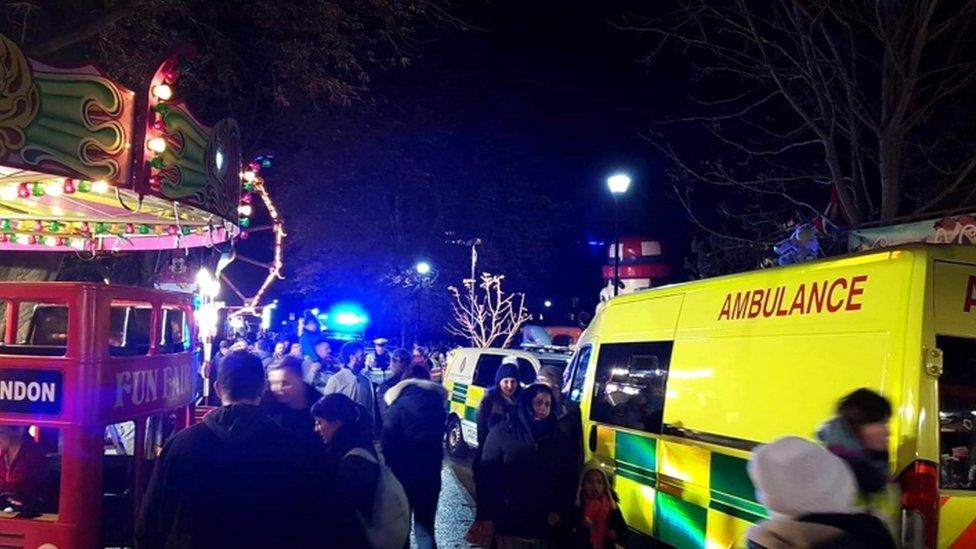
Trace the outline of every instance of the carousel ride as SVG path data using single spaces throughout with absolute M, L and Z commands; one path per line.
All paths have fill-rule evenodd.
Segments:
M 26 57 L 14 42 L 0 34 L 0 252 L 72 252 L 87 257 L 117 253 L 155 251 L 189 259 L 193 250 L 198 252 L 195 263 L 212 270 L 239 303 L 232 314 L 255 313 L 273 280 L 281 278 L 284 226 L 264 184 L 262 157 L 243 165 L 238 124 L 228 117 L 209 127 L 196 118 L 178 94 L 180 76 L 188 70 L 187 51 L 173 51 L 137 92 L 123 87 L 92 66 L 72 68 L 53 67 Z M 237 252 L 238 242 L 264 230 L 271 234 L 270 255 L 264 262 Z M 203 292 L 191 274 L 171 269 L 164 284 L 157 283 L 171 289 Z M 245 291 L 246 281 L 235 279 L 228 266 L 237 262 L 262 270 L 239 275 L 244 278 L 262 280 L 255 290 Z M 214 302 L 226 292 L 212 284 L 206 291 Z M 250 226 L 257 210 L 268 222 L 266 227 Z

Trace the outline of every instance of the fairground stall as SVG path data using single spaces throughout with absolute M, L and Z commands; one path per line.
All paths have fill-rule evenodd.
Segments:
M 0 451 L 36 455 L 23 482 L 0 484 L 0 546 L 50 549 L 131 546 L 136 513 L 154 461 L 164 441 L 192 419 L 192 404 L 199 389 L 199 349 L 194 307 L 200 302 L 193 294 L 91 283 L 0 283 L 0 316 L 3 326 L 0 348 Z M 60 252 L 84 255 L 203 248 L 229 253 L 241 232 L 243 206 L 251 204 L 255 175 L 250 167 L 242 168 L 238 125 L 229 118 L 208 126 L 196 119 L 179 96 L 180 75 L 187 67 L 179 54 L 168 57 L 137 91 L 126 89 L 91 66 L 72 68 L 52 67 L 26 57 L 12 41 L 0 35 L 0 228 L 0 253 Z M 219 293 L 208 287 L 211 302 Z

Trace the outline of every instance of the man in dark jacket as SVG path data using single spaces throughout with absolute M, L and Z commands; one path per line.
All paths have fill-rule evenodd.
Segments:
M 387 391 L 402 381 L 404 372 L 410 364 L 411 360 L 410 353 L 404 349 L 396 349 L 391 356 L 389 370 L 384 374 L 390 376 L 377 386 L 377 401 L 381 420 L 385 421 L 390 405 L 386 403 L 385 398 Z
M 261 405 L 270 419 L 290 433 L 295 437 L 296 442 L 310 460 L 320 459 L 323 446 L 321 439 L 315 432 L 315 425 L 310 410 L 321 396 L 312 386 L 302 380 L 302 361 L 288 355 L 269 369 L 267 374 L 269 387 L 262 398 Z
M 143 503 L 136 531 L 136 547 L 141 548 L 294 547 L 308 545 L 306 529 L 312 522 L 304 513 L 309 510 L 304 463 L 289 434 L 271 421 L 258 405 L 265 386 L 264 371 L 260 359 L 247 351 L 236 351 L 225 356 L 217 373 L 216 387 L 223 406 L 205 415 L 202 423 L 187 428 L 167 442 L 155 467 Z
M 423 365 L 410 365 L 403 374 L 403 380 L 386 392 L 385 399 L 389 407 L 382 433 L 382 447 L 387 463 L 403 486 L 414 514 L 415 534 L 417 546 L 422 549 L 437 547 L 434 538 L 434 528 L 437 505 L 441 488 L 441 473 L 446 417 L 445 404 L 448 392 L 440 384 L 430 381 L 430 373 Z

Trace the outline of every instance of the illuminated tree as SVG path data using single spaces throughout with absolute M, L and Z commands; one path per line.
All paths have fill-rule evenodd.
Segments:
M 453 323 L 446 327 L 449 333 L 467 338 L 477 347 L 491 347 L 500 341 L 502 349 L 509 347 L 525 322 L 532 319 L 525 306 L 525 295 L 521 293 L 507 293 L 503 291 L 502 284 L 505 275 L 494 275 L 482 272 L 479 284 L 469 278 L 463 280 L 464 292 L 453 286 L 448 288 L 453 297 Z

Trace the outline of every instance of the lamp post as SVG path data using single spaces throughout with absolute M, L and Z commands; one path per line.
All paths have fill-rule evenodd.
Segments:
M 422 276 L 429 274 L 431 271 L 431 266 L 428 262 L 424 261 L 420 261 L 415 265 L 415 269 L 418 274 Z
M 619 277 L 620 243 L 619 230 L 618 197 L 626 193 L 631 183 L 631 178 L 625 174 L 617 174 L 610 176 L 607 180 L 607 184 L 614 201 L 614 258 L 613 295 L 617 296 L 619 292 Z

